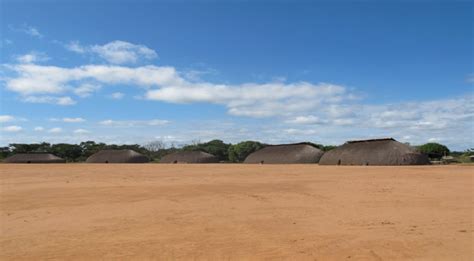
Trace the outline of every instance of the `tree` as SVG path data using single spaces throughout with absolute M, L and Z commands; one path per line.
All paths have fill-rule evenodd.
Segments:
M 87 142 L 82 142 L 78 145 L 80 146 L 82 150 L 82 154 L 80 159 L 81 161 L 85 161 L 88 157 L 97 152 L 105 148 L 106 144 L 102 143 L 97 143 L 93 141 L 85 141 Z
M 1 159 L 5 158 L 9 156 L 11 152 L 9 147 L 0 147 L 0 157 Z
M 220 160 L 218 161 L 228 161 L 228 150 L 231 145 L 232 144 L 227 144 L 222 141 L 223 140 L 219 140 L 215 139 L 217 140 L 212 140 L 208 142 L 189 145 L 184 146 L 181 150 L 188 151 L 202 151 L 211 154 L 215 156 Z
M 83 151 L 80 145 L 74 144 L 58 143 L 60 144 L 55 144 L 51 146 L 51 153 L 66 160 L 66 161 L 71 162 L 79 161 L 79 158 L 83 155 Z
M 425 144 L 417 147 L 417 148 L 419 151 L 427 155 L 431 158 L 441 158 L 442 156 L 449 155 L 450 151 L 446 146 L 438 143 L 427 143 Z
M 253 141 L 245 141 L 234 145 L 231 145 L 228 150 L 228 157 L 230 162 L 243 162 L 248 155 L 266 146 L 266 145 L 259 142 Z
M 338 146 L 330 145 L 326 145 L 328 146 L 324 146 L 323 145 L 322 150 L 326 152 L 327 151 L 331 150 L 337 147 Z

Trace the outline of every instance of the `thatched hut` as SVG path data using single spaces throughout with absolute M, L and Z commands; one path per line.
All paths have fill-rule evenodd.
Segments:
M 290 164 L 313 163 L 318 163 L 320 159 L 324 152 L 313 146 L 305 143 L 297 143 L 295 144 L 273 145 L 267 146 L 259 150 L 248 155 L 244 162 L 245 163 L 275 164 Z
M 350 141 L 336 148 L 325 153 L 318 164 L 322 165 L 422 165 L 431 164 L 427 156 L 416 151 L 407 145 L 399 142 L 391 138 L 385 139 L 376 139 L 366 140 Z
M 4 160 L 5 163 L 64 163 L 67 161 L 50 153 L 26 153 L 24 154 L 16 154 L 9 157 Z
M 133 150 L 125 149 L 123 150 L 102 150 L 94 154 L 87 158 L 86 163 L 145 163 L 149 162 L 149 158 Z
M 205 152 L 199 151 L 182 151 L 170 154 L 169 154 L 160 159 L 160 163 L 218 163 L 219 161 L 217 157 L 211 154 Z

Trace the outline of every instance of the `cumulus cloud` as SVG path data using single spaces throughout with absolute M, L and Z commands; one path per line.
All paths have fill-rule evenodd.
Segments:
M 74 88 L 73 93 L 80 97 L 84 98 L 89 96 L 94 92 L 100 89 L 101 87 L 102 86 L 98 84 L 84 83 Z
M 153 50 L 143 45 L 126 42 L 116 40 L 103 45 L 99 45 L 83 46 L 78 43 L 80 42 L 72 42 L 67 45 L 66 44 L 66 48 L 71 51 L 83 54 L 88 53 L 95 54 L 110 63 L 115 64 L 137 63 L 141 60 L 148 60 L 153 59 L 158 57 L 157 53 Z
M 23 130 L 24 129 L 20 126 L 12 125 L 10 126 L 8 126 L 1 128 L 2 131 L 7 132 L 19 132 Z
M 60 97 L 52 96 L 26 96 L 21 98 L 23 102 L 34 103 L 39 103 L 54 104 L 66 106 L 68 105 L 72 105 L 76 104 L 76 100 L 75 102 L 71 97 L 67 96 Z
M 116 100 L 120 100 L 121 99 L 125 96 L 124 93 L 118 92 L 114 92 L 116 93 L 112 93 L 109 97 Z
M 44 131 L 44 127 L 38 126 L 34 128 L 34 131 L 38 131 L 39 132 Z
M 79 117 L 73 118 L 66 118 L 68 117 L 64 118 L 63 119 L 62 118 L 63 122 L 70 123 L 78 123 L 83 122 L 86 120 L 84 119 Z
M 323 120 L 318 117 L 311 115 L 307 115 L 309 116 L 298 116 L 294 118 L 288 120 L 285 122 L 292 124 L 299 124 L 306 125 L 306 124 L 310 125 L 315 124 L 320 124 L 327 123 L 327 121 L 325 120 Z
M 11 30 L 17 32 L 21 32 L 34 37 L 38 38 L 42 38 L 43 36 L 36 27 L 31 26 L 25 23 L 25 24 L 22 25 L 17 27 L 18 26 L 14 26 L 10 25 L 9 28 Z
M 10 122 L 16 119 L 14 118 L 16 117 L 14 117 L 10 115 L 0 115 L 0 123 Z
M 62 128 L 56 127 L 54 128 L 52 128 L 47 131 L 50 133 L 61 133 L 62 132 Z
M 33 51 L 26 54 L 22 55 L 16 57 L 17 62 L 24 64 L 35 63 L 46 61 L 50 59 L 47 55 L 43 53 Z
M 90 131 L 83 129 L 76 129 L 75 131 L 74 129 L 74 134 L 89 134 L 90 132 Z
M 57 94 L 76 91 L 86 84 L 92 85 L 103 84 L 111 85 L 113 84 L 134 85 L 147 88 L 152 86 L 171 85 L 180 85 L 183 80 L 179 76 L 175 69 L 171 67 L 144 66 L 140 67 L 131 67 L 104 65 L 89 65 L 71 68 L 66 68 L 54 66 L 46 66 L 31 64 L 16 64 L 7 67 L 18 75 L 6 79 L 6 85 L 7 89 L 18 93 L 22 95 L 39 94 Z
M 110 119 L 99 122 L 100 125 L 116 127 L 126 127 L 147 126 L 160 126 L 168 124 L 170 122 L 167 120 L 156 119 L 148 120 L 111 120 Z

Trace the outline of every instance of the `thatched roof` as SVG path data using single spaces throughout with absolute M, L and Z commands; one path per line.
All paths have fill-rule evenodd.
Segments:
M 205 152 L 199 151 L 182 151 L 170 154 L 169 154 L 160 159 L 160 163 L 217 163 L 219 162 L 217 157 L 211 154 Z
M 9 157 L 4 160 L 5 163 L 63 163 L 67 162 L 63 159 L 52 154 L 48 153 L 27 153 L 23 154 L 16 154 Z
M 271 145 L 261 149 L 251 154 L 245 159 L 244 163 L 253 163 L 276 164 L 285 164 L 308 163 L 318 163 L 320 159 L 324 152 L 315 147 L 305 143 L 298 143 L 296 144 Z
M 86 162 L 89 163 L 145 163 L 149 162 L 149 158 L 133 150 L 124 149 L 126 150 L 102 150 L 94 154 L 87 158 Z
M 407 145 L 399 142 L 391 138 L 385 139 L 376 139 L 368 140 L 350 141 L 341 146 L 329 151 L 324 154 L 319 163 L 321 165 L 425 165 L 430 163 L 427 156 L 416 151 Z

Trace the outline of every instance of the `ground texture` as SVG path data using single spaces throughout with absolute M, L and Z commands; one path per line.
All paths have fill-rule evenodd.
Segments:
M 0 164 L 0 260 L 21 259 L 38 260 L 42 259 L 81 260 L 101 259 L 124 260 L 134 259 L 187 260 L 443 260 L 474 260 L 473 223 L 473 192 L 474 166 L 378 167 L 344 167 L 308 165 L 173 165 L 151 164 L 124 165 L 104 164 L 11 165 Z

